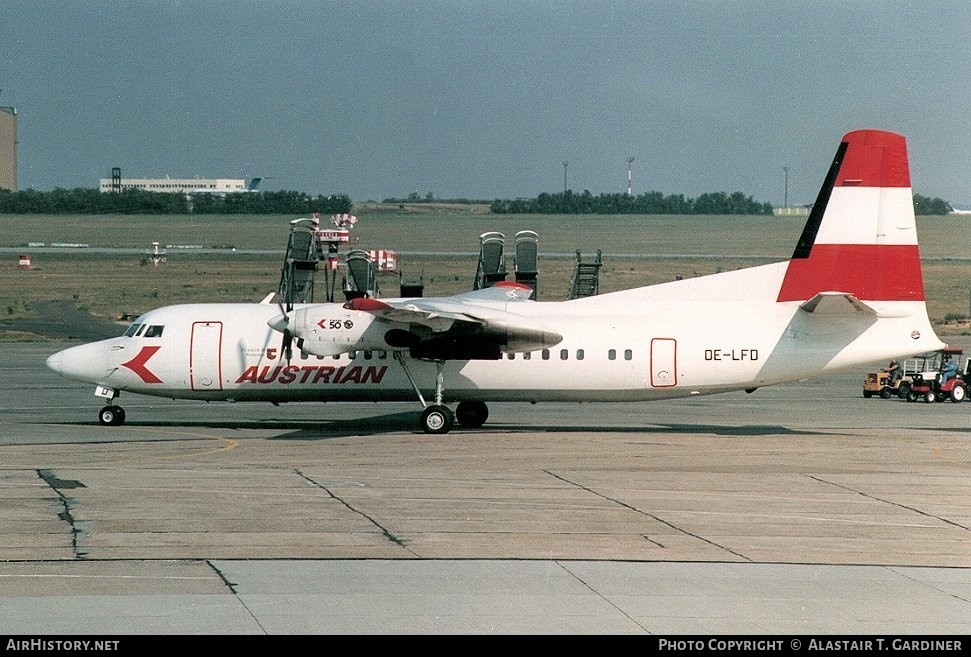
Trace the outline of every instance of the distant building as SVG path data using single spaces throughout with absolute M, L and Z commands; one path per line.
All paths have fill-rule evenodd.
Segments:
M 17 109 L 13 107 L 0 107 L 0 188 L 18 192 L 18 175 L 17 154 L 18 149 L 17 138 Z
M 249 190 L 246 179 L 207 179 L 195 178 L 185 179 L 163 178 L 100 178 L 100 192 L 122 191 L 132 189 L 156 192 L 194 194 L 211 194 L 224 195 L 230 193 L 245 192 Z
M 776 216 L 809 216 L 811 207 L 803 205 L 801 206 L 777 207 L 773 208 L 773 214 Z

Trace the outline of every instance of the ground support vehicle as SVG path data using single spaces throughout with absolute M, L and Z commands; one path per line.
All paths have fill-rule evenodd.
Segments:
M 942 356 L 942 352 L 937 351 L 918 354 L 912 358 L 902 361 L 899 371 L 901 375 L 895 381 L 886 368 L 873 372 L 867 373 L 863 386 L 863 397 L 868 398 L 877 396 L 883 399 L 888 399 L 895 396 L 901 399 L 908 399 L 915 377 L 921 375 L 926 379 L 939 371 Z
M 938 357 L 931 361 L 933 367 L 924 370 L 913 375 L 911 386 L 906 398 L 911 402 L 921 399 L 926 402 L 939 402 L 949 400 L 955 402 L 960 402 L 968 399 L 968 386 L 971 381 L 971 359 L 966 360 L 962 367 L 961 363 L 962 349 L 949 347 L 937 352 Z M 958 368 L 956 375 L 943 384 L 940 383 L 940 373 L 946 354 L 957 360 Z
M 894 396 L 898 396 L 902 399 L 906 399 L 911 387 L 911 378 L 906 376 L 892 381 L 889 372 L 871 372 L 867 374 L 863 387 L 863 397 L 868 398 L 878 396 L 884 399 L 888 399 Z

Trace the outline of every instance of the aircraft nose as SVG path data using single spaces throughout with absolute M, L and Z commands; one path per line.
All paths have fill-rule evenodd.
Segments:
M 67 378 L 82 381 L 88 381 L 105 377 L 105 357 L 103 351 L 95 345 L 80 345 L 62 350 L 51 355 L 46 360 L 47 367 Z
M 63 351 L 59 351 L 49 356 L 46 360 L 47 367 L 57 373 L 63 373 Z

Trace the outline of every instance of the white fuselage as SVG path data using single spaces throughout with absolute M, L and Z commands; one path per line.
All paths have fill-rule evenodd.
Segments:
M 563 302 L 523 302 L 503 308 L 562 336 L 562 341 L 551 348 L 504 354 L 499 360 L 447 360 L 444 365 L 442 384 L 446 401 L 625 401 L 662 399 L 746 389 L 816 376 L 879 360 L 906 356 L 942 347 L 927 321 L 923 302 L 886 302 L 880 319 L 836 313 L 825 322 L 799 309 L 799 303 L 774 300 L 787 264 L 780 263 Z M 418 398 L 404 368 L 389 349 L 372 348 L 330 356 L 315 356 L 294 345 L 289 363 L 281 350 L 281 334 L 267 325 L 281 310 L 273 304 L 196 304 L 163 307 L 139 317 L 137 334 L 69 348 L 49 358 L 48 365 L 68 377 L 119 391 L 174 398 L 240 401 L 410 401 Z M 424 396 L 435 394 L 436 365 L 432 362 L 411 359 L 403 350 L 403 360 Z M 335 315 L 365 327 L 374 316 L 332 304 Z

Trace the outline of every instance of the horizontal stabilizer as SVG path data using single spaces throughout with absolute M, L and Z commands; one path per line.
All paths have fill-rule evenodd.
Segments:
M 861 313 L 873 316 L 879 315 L 873 308 L 850 293 L 840 292 L 820 292 L 804 303 L 800 304 L 800 309 L 808 313 L 815 313 L 827 315 L 853 315 Z

